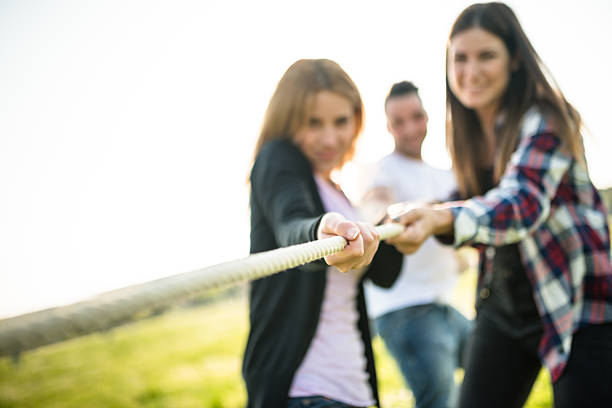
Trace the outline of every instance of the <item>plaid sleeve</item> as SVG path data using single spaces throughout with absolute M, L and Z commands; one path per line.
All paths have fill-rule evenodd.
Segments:
M 548 127 L 546 122 L 537 111 L 529 111 L 522 122 L 520 143 L 513 155 L 498 186 L 490 191 L 483 197 L 475 197 L 451 208 L 454 216 L 455 246 L 478 243 L 497 246 L 520 241 L 540 224 L 549 214 L 551 202 L 562 179 L 569 169 L 573 158 L 561 149 L 561 142 L 555 132 Z

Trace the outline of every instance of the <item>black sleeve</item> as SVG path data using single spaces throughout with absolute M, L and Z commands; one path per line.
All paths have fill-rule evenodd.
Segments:
M 253 198 L 257 201 L 264 217 L 273 230 L 274 236 L 279 248 L 311 241 L 317 240 L 317 229 L 323 213 L 319 197 L 315 196 L 313 190 L 312 171 L 308 162 L 298 149 L 289 142 L 285 141 L 274 141 L 266 144 L 259 153 L 253 166 L 250 179 Z
M 393 246 L 381 241 L 380 245 L 366 274 L 365 277 L 369 279 L 375 284 L 384 288 L 390 288 L 398 277 L 403 263 L 404 256 Z

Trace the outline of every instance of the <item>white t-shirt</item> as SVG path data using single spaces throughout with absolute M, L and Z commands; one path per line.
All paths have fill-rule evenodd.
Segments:
M 295 374 L 289 393 L 289 397 L 322 396 L 356 406 L 370 406 L 375 404 L 369 381 L 369 376 L 362 338 L 357 326 L 359 315 L 357 309 L 357 293 L 359 281 L 363 272 L 355 270 L 343 273 L 333 267 L 328 267 L 326 275 L 326 285 L 319 320 L 315 334 L 304 358 Z M 315 177 L 324 208 L 328 212 L 332 211 L 340 213 L 350 220 L 357 220 L 358 215 L 343 194 L 321 178 Z
M 416 253 L 404 257 L 402 269 L 394 285 L 388 289 L 381 288 L 370 282 L 366 282 L 365 289 L 369 316 L 375 318 L 384 314 L 410 306 L 435 302 L 447 302 L 449 294 L 456 282 L 458 266 L 452 247 L 441 245 L 435 238 L 431 236 Z M 425 202 L 446 200 L 456 187 L 456 182 L 451 171 L 437 169 L 421 161 L 407 157 L 394 151 L 379 162 L 372 179 L 371 187 L 388 187 L 393 190 L 396 201 L 412 201 Z

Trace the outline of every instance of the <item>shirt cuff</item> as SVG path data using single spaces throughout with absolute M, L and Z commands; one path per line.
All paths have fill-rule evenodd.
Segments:
M 476 216 L 470 208 L 462 206 L 450 207 L 450 209 L 454 217 L 454 246 L 459 247 L 468 244 L 476 237 L 477 231 L 477 225 Z

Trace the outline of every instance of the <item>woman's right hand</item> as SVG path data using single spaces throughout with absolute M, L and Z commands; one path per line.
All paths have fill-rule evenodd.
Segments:
M 380 236 L 376 229 L 372 225 L 365 223 L 348 221 L 339 213 L 330 212 L 324 215 L 320 223 L 317 234 L 319 239 L 328 238 L 334 236 L 341 236 L 347 240 L 348 244 L 341 252 L 327 256 L 324 258 L 328 265 L 334 266 L 342 272 L 346 272 L 352 269 L 357 269 L 366 266 L 370 264 L 378 247 Z

